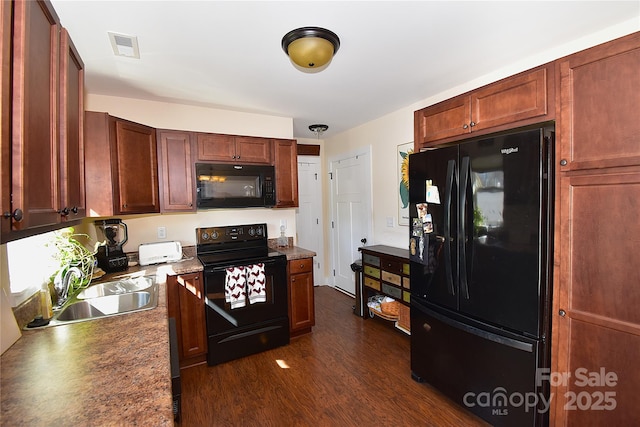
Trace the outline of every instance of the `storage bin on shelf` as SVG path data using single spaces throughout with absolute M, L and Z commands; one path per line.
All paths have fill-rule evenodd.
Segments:
M 374 295 L 368 299 L 368 305 L 370 317 L 377 316 L 390 321 L 397 321 L 399 315 L 400 303 L 389 297 L 382 295 Z
M 369 314 L 372 319 L 375 315 L 376 316 L 389 321 L 393 321 L 395 327 L 405 333 L 410 335 L 410 312 L 409 307 L 389 297 L 382 295 L 375 295 L 369 298 L 368 303 Z

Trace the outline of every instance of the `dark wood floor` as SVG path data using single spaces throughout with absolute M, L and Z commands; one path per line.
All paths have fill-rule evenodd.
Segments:
M 410 338 L 393 327 L 392 323 L 377 318 L 364 320 L 354 315 L 352 311 L 353 299 L 330 287 L 315 287 L 316 323 L 312 333 L 294 339 L 286 346 L 212 367 L 201 365 L 182 370 L 182 416 L 181 427 L 200 426 L 341 426 L 360 425 L 383 426 L 474 426 L 486 425 L 482 421 L 455 405 L 429 386 L 412 381 L 410 373 Z M 289 368 L 283 369 L 278 365 L 277 360 L 284 361 Z

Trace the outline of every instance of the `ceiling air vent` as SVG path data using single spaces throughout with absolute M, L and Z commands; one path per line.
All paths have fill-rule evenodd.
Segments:
M 127 35 L 108 32 L 109 38 L 115 55 L 122 56 L 140 59 L 137 37 Z

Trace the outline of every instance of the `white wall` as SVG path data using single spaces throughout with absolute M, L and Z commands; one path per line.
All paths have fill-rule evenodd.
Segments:
M 407 247 L 408 239 L 408 226 L 398 226 L 398 185 L 396 155 L 397 146 L 414 140 L 413 131 L 414 111 L 450 98 L 517 73 L 543 64 L 573 53 L 640 30 L 640 22 L 637 17 L 622 24 L 594 34 L 567 45 L 559 46 L 550 51 L 543 52 L 536 56 L 523 59 L 517 63 L 448 90 L 334 136 L 325 140 L 325 159 L 351 152 L 367 145 L 372 145 L 373 233 L 368 244 L 381 244 L 403 248 Z M 328 255 L 330 250 L 328 229 L 325 238 L 326 246 L 324 259 L 331 259 Z M 327 194 L 325 209 L 326 220 L 332 218 Z M 394 227 L 387 227 L 386 217 L 394 217 Z M 329 171 L 326 163 L 324 171 Z
M 85 110 L 92 111 L 107 112 L 111 115 L 157 128 L 184 130 L 252 136 L 292 139 L 293 135 L 293 118 L 257 114 L 178 104 L 92 94 L 85 94 Z

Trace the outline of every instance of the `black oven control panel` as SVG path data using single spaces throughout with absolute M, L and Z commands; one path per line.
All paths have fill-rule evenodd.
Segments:
M 267 237 L 267 229 L 266 224 L 255 224 L 251 225 L 226 226 L 218 227 L 205 227 L 196 229 L 197 244 L 222 243 L 241 241 L 258 241 L 262 240 L 266 241 Z

